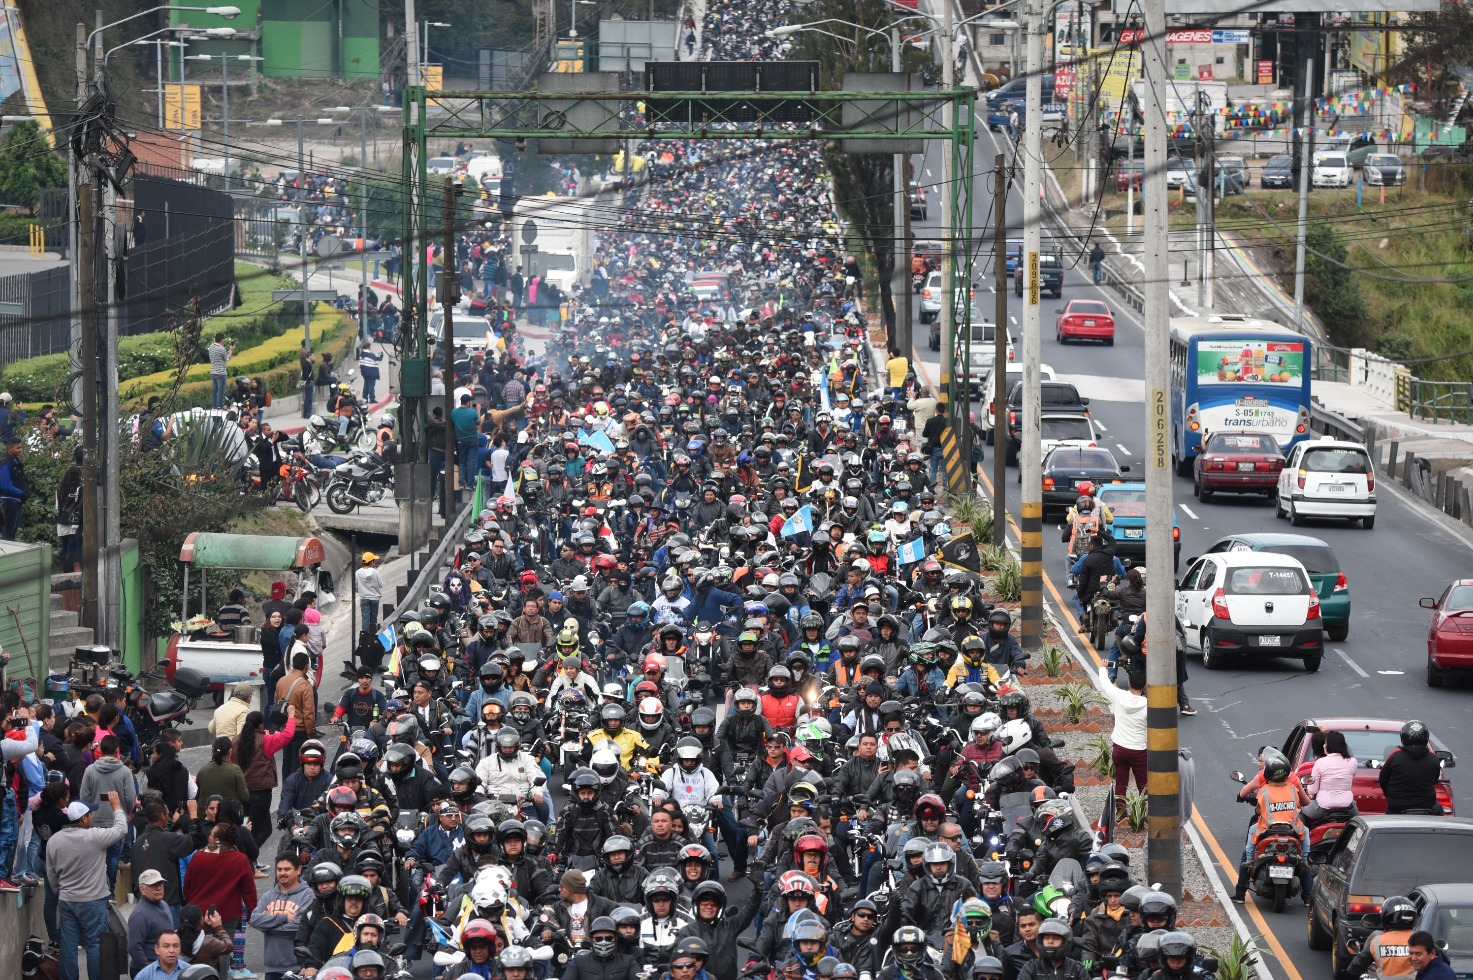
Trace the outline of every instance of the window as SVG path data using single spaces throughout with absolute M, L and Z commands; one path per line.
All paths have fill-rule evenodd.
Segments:
M 1308 586 L 1298 569 L 1287 567 L 1272 567 L 1238 567 L 1230 570 L 1227 579 L 1226 591 L 1230 594 L 1237 595 L 1285 596 L 1305 593 Z
M 1215 59 L 1215 64 L 1220 65 L 1225 65 L 1226 61 L 1225 57 L 1221 56 L 1217 56 Z
M 1463 834 L 1464 845 L 1438 846 L 1430 830 L 1421 832 L 1384 830 L 1376 835 L 1367 852 L 1366 860 L 1354 888 L 1380 895 L 1405 894 L 1422 881 L 1462 881 L 1473 880 L 1473 838 Z M 1428 861 L 1428 854 L 1436 852 L 1435 861 Z
M 999 33 L 989 34 L 989 44 L 992 46 L 1004 46 L 1006 43 L 1006 35 Z
M 1365 830 L 1364 826 L 1354 825 L 1348 834 L 1343 833 L 1338 842 L 1338 848 L 1330 865 L 1338 875 L 1343 878 L 1348 877 L 1352 868 L 1365 837 Z
M 1444 600 L 1439 604 L 1443 611 L 1454 612 L 1473 610 L 1473 587 L 1465 586 L 1452 586 Z
M 1357 449 L 1314 448 L 1306 451 L 1301 459 L 1300 466 L 1309 472 L 1331 473 L 1351 475 L 1363 475 L 1370 472 L 1369 460 L 1364 451 Z

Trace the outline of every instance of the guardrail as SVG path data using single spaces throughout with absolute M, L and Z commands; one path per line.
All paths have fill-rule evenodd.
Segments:
M 407 621 L 406 615 L 418 607 L 427 593 L 430 585 L 441 580 L 445 560 L 460 541 L 473 516 L 474 499 L 473 495 L 460 512 L 443 528 L 443 535 L 439 543 L 426 557 L 423 551 L 415 555 L 412 560 L 414 570 L 408 585 L 398 587 L 396 594 L 397 601 L 391 612 L 382 618 L 381 623 L 401 623 Z
M 1407 373 L 1397 375 L 1395 387 L 1395 408 L 1421 421 L 1473 424 L 1473 383 L 1461 382 L 1425 381 Z

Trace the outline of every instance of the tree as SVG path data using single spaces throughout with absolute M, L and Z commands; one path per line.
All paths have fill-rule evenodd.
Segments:
M 27 208 L 28 214 L 35 215 L 42 189 L 65 186 L 67 178 L 67 167 L 65 161 L 53 151 L 38 124 L 29 121 L 17 124 L 10 130 L 0 151 L 0 196 L 5 204 Z
M 1416 85 L 1418 101 L 1434 102 L 1455 96 L 1462 86 L 1457 67 L 1473 62 L 1473 10 L 1460 3 L 1442 3 L 1435 12 L 1412 14 L 1410 24 L 1401 31 L 1398 57 L 1386 74 L 1394 83 L 1412 83 Z
M 1348 252 L 1340 237 L 1328 223 L 1316 222 L 1309 226 L 1306 233 L 1305 302 L 1328 326 L 1336 342 L 1348 345 L 1368 319 L 1368 308 L 1352 269 L 1347 265 Z
M 897 303 L 890 287 L 901 245 L 896 239 L 893 190 L 894 154 L 852 154 L 844 151 L 842 143 L 826 145 L 822 155 L 832 178 L 835 206 L 865 244 L 873 260 L 888 339 L 894 342 L 897 319 Z M 888 45 L 868 31 L 855 31 L 840 24 L 825 25 L 825 29 L 840 35 L 852 35 L 852 40 L 842 40 L 814 32 L 801 33 L 794 56 L 819 62 L 822 85 L 829 90 L 840 89 L 845 72 L 889 72 L 891 63 Z M 884 0 L 822 0 L 805 8 L 805 19 L 815 21 L 834 18 L 878 31 L 887 31 L 893 16 Z M 918 70 L 930 57 L 908 46 L 902 52 L 902 69 Z

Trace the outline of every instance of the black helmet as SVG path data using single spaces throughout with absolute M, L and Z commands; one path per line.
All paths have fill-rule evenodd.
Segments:
M 994 608 L 988 616 L 988 621 L 989 625 L 999 625 L 1006 629 L 1010 629 L 1012 624 L 1011 617 L 1007 610 L 1000 608 Z
M 1401 896 L 1393 896 L 1388 898 L 1382 903 L 1380 916 L 1383 928 L 1394 929 L 1410 929 L 1417 916 L 1416 906 L 1408 898 Z
M 1165 928 L 1169 929 L 1174 928 L 1178 907 L 1175 898 L 1167 893 L 1154 889 L 1139 899 L 1139 909 L 1143 923 L 1150 918 L 1159 916 L 1165 918 L 1166 922 Z
M 1405 723 L 1400 730 L 1400 742 L 1405 749 L 1414 746 L 1427 746 L 1430 741 L 1430 733 L 1426 725 L 1419 720 L 1414 719 Z
M 337 864 L 330 861 L 325 861 L 312 866 L 307 875 L 309 883 L 315 888 L 318 884 L 336 883 L 343 877 L 343 871 Z
M 463 828 L 466 843 L 473 853 L 480 854 L 489 853 L 495 844 L 495 826 L 491 818 L 485 814 L 473 812 L 465 821 Z M 486 835 L 486 841 L 479 841 L 475 838 L 481 835 Z
M 591 789 L 597 792 L 602 784 L 596 772 L 588 768 L 579 768 L 573 772 L 569 782 L 574 793 L 584 789 Z
M 497 729 L 495 736 L 495 744 L 499 753 L 506 749 L 511 749 L 509 757 L 515 756 L 520 751 L 521 743 L 520 733 L 515 729 L 508 726 Z
M 506 819 L 497 828 L 496 835 L 498 842 L 503 843 L 509 839 L 515 837 L 525 842 L 527 838 L 527 833 L 525 825 L 522 821 L 515 819 Z
M 1278 749 L 1268 748 L 1263 751 L 1263 776 L 1266 781 L 1274 783 L 1283 783 L 1288 779 L 1292 769 L 1288 759 Z
M 415 766 L 418 755 L 413 747 L 399 743 L 394 743 L 388 747 L 384 754 L 384 762 L 390 776 L 405 776 L 411 774 Z

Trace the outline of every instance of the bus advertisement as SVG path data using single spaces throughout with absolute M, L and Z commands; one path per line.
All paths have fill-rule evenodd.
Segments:
M 1271 322 L 1242 317 L 1213 315 L 1173 319 L 1171 332 L 1173 453 L 1179 472 L 1187 475 L 1207 433 L 1225 430 L 1255 431 L 1272 435 L 1284 453 L 1309 435 L 1311 378 L 1309 371 L 1311 342 L 1308 338 Z

